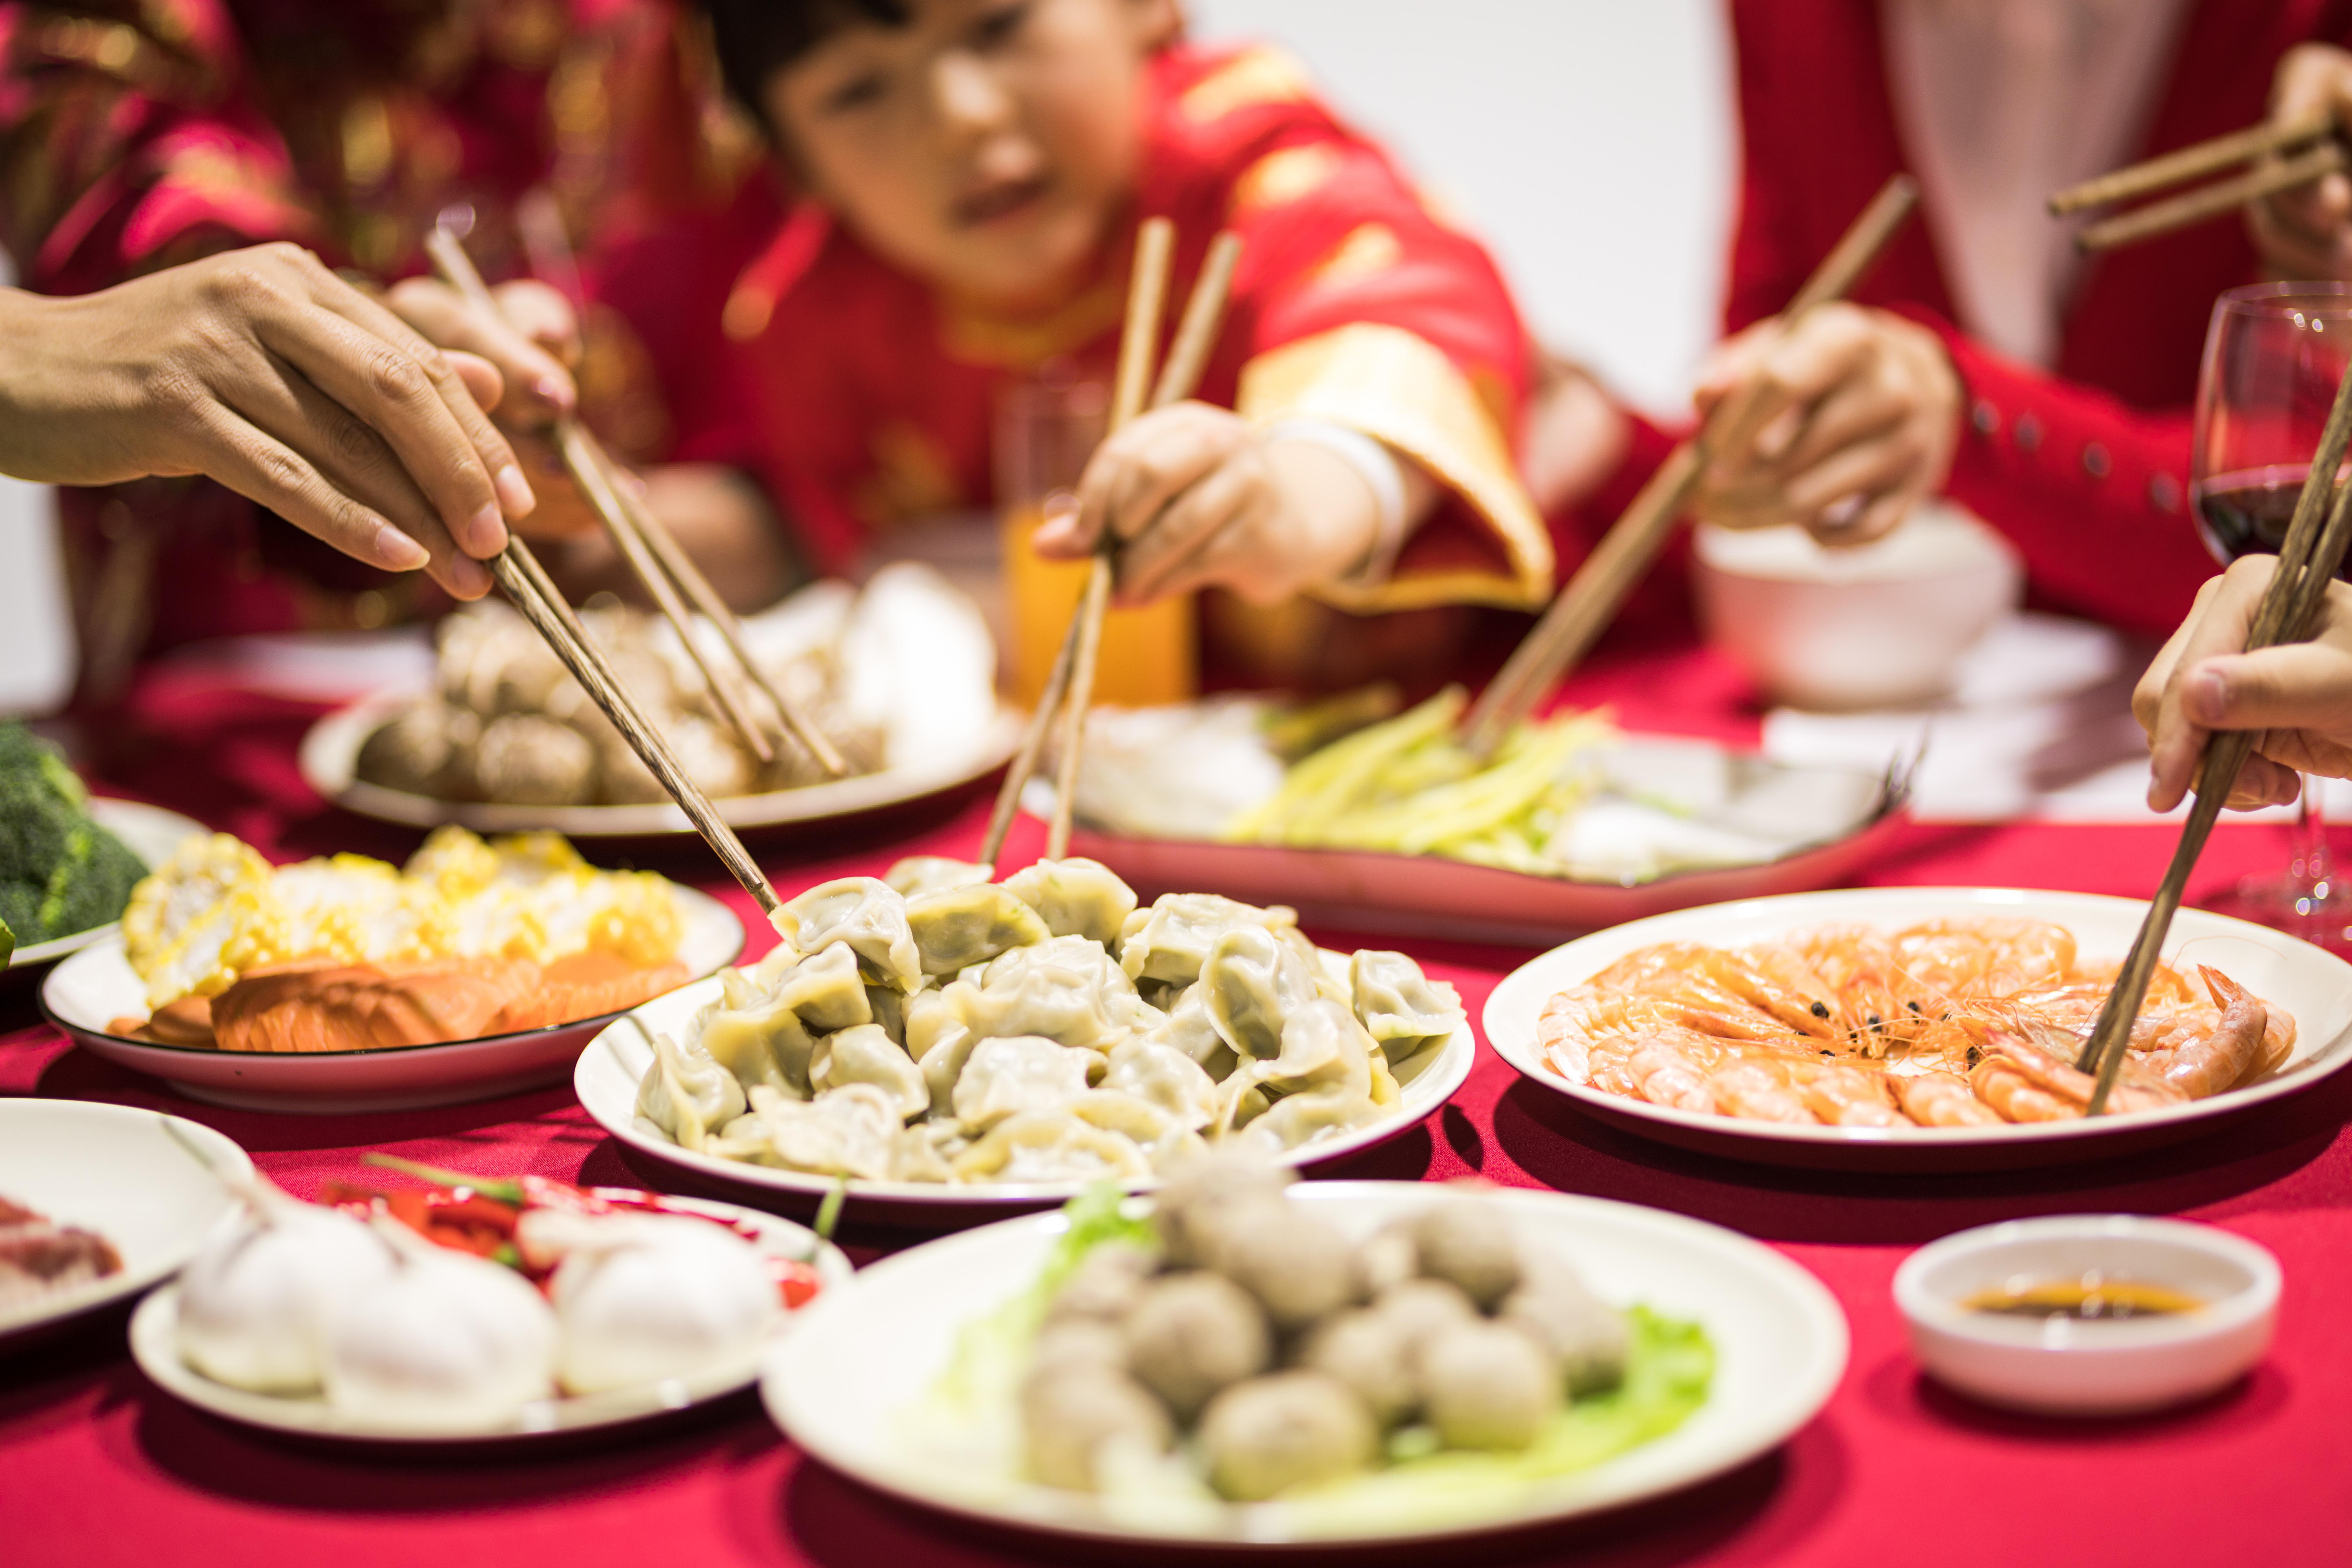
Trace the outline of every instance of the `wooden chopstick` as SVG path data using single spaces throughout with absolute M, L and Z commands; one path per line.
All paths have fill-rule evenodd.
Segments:
M 565 415 L 555 420 L 553 434 L 561 460 L 636 577 L 656 603 L 702 675 L 725 719 L 762 766 L 773 761 L 773 749 L 740 699 L 733 683 L 714 666 L 696 635 L 685 605 L 638 524 L 637 515 L 624 505 L 611 468 L 598 442 L 573 416 Z M 456 236 L 437 226 L 427 234 L 425 245 L 439 276 L 471 302 L 495 313 L 500 309 Z
M 1241 250 L 1239 236 L 1223 232 L 1212 242 L 1157 383 L 1151 381 L 1149 361 L 1165 293 L 1168 259 L 1173 246 L 1173 226 L 1155 217 L 1139 230 L 1136 267 L 1122 339 L 1109 429 L 1115 430 L 1141 410 L 1144 386 L 1151 384 L 1149 407 L 1160 408 L 1192 396 L 1215 344 Z M 1066 850 L 1075 800 L 1076 768 L 1112 577 L 1112 541 L 1106 537 L 1090 563 L 1087 581 L 1017 753 L 1006 774 L 985 832 L 981 859 L 993 865 L 1058 714 L 1064 721 L 1055 813 L 1048 828 L 1047 858 L 1059 858 Z
M 2185 894 L 2186 882 L 2257 738 L 2256 731 L 2234 731 L 2212 734 L 2200 764 L 2192 805 L 2163 880 L 2075 1065 L 2097 1077 L 2085 1115 L 2102 1115 L 2126 1056 L 2130 1036 L 2172 919 Z M 2327 590 L 2352 542 L 2352 484 L 2335 488 L 2336 477 L 2352 440 L 2352 368 L 2347 369 L 2282 547 L 2274 575 L 2256 610 L 2244 647 L 2249 650 L 2311 637 Z
M 1718 403 L 1699 433 L 1673 450 L 1520 644 L 1465 719 L 1465 746 L 1478 758 L 1491 757 L 1507 734 L 1596 640 L 1669 537 L 1714 452 L 1748 435 L 1760 403 L 1760 387 Z M 1917 199 L 1916 184 L 1900 174 L 1885 185 L 1778 319 L 1791 325 L 1814 307 L 1843 297 L 1856 285 L 1912 212 Z
M 2333 114 L 2320 112 L 2290 121 L 2268 122 L 2221 136 L 2092 179 L 2051 195 L 2047 208 L 2053 217 L 2137 197 L 2306 142 L 2330 133 L 2334 127 Z
M 732 829 L 683 769 L 660 732 L 649 722 L 521 537 L 510 535 L 506 550 L 486 563 L 502 591 L 535 628 L 663 785 L 733 876 L 774 923 L 782 906 L 780 897 Z
M 2347 151 L 2341 142 L 2331 140 L 2271 166 L 2258 166 L 2243 174 L 2109 218 L 2083 229 L 2076 237 L 2077 247 L 2088 253 L 2107 250 L 2147 239 L 2223 215 L 2261 197 L 2301 185 L 2347 167 Z

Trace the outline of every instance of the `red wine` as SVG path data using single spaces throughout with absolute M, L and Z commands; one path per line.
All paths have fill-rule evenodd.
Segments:
M 2213 553 L 2225 562 L 2253 554 L 2275 554 L 2283 544 L 2308 471 L 2308 466 L 2280 466 L 2221 474 L 2200 484 L 2196 490 L 2196 510 L 2200 531 Z M 2340 567 L 2338 576 L 2352 576 L 2352 559 Z

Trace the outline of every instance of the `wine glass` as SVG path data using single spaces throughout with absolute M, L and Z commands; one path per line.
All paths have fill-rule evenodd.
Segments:
M 2190 489 L 2198 528 L 2214 555 L 2225 563 L 2247 554 L 2275 553 L 2282 543 L 2352 350 L 2352 285 L 2287 281 L 2231 289 L 2218 297 L 2209 326 L 2197 394 Z M 2352 897 L 2335 884 L 2315 779 L 2305 776 L 2298 801 L 2291 861 L 2284 874 L 2247 879 L 2220 901 L 2233 914 L 2309 936 L 2332 935 L 2352 910 Z

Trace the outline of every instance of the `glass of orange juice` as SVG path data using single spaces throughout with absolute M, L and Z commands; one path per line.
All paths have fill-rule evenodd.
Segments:
M 1004 659 L 1013 700 L 1032 706 L 1043 690 L 1088 575 L 1087 562 L 1046 561 L 1036 554 L 1030 541 L 1053 501 L 1073 489 L 1107 426 L 1108 392 L 1101 383 L 1082 378 L 1058 362 L 1006 389 L 998 405 L 995 436 L 995 486 L 1002 515 L 1003 576 L 1011 643 Z M 1188 594 L 1133 608 L 1112 608 L 1106 618 L 1098 656 L 1094 700 L 1128 707 L 1184 700 L 1196 691 L 1195 610 Z

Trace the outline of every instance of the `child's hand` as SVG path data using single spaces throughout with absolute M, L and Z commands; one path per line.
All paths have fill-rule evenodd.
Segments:
M 1049 519 L 1034 535 L 1034 548 L 1046 558 L 1083 559 L 1107 530 L 1118 545 L 1118 599 L 1129 605 L 1212 585 L 1224 587 L 1253 604 L 1273 604 L 1344 576 L 1365 562 L 1380 539 L 1379 499 L 1348 460 L 1314 443 L 1265 438 L 1233 413 L 1187 401 L 1139 417 L 1098 448 L 1080 480 L 1076 509 Z
M 1764 322 L 1719 347 L 1695 396 L 1703 416 L 1739 388 L 1761 384 L 1748 437 L 1714 457 L 1694 509 L 1705 520 L 1740 529 L 1795 521 L 1827 545 L 1861 543 L 1892 531 L 1914 503 L 1943 482 L 1956 445 L 1961 395 L 1958 377 L 1935 333 L 1890 312 L 1833 303 L 1813 310 L 1791 330 Z
M 2207 737 L 2216 730 L 2260 730 L 2255 751 L 2241 772 L 2227 805 L 2240 810 L 2294 801 L 2299 792 L 2298 772 L 2352 777 L 2352 586 L 2332 582 L 2313 640 L 2243 652 L 2253 616 L 2277 566 L 2274 556 L 2241 559 L 2200 590 L 2195 607 L 2139 680 L 2133 698 L 2134 713 L 2148 734 L 2151 755 L 2150 807 L 2161 811 L 2179 804 L 2190 789 Z

